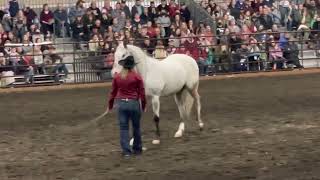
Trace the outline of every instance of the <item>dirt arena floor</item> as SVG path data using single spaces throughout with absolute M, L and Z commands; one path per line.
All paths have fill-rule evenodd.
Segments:
M 172 98 L 163 98 L 161 102 L 161 119 L 162 141 L 160 146 L 151 145 L 154 127 L 150 108 L 143 118 L 143 135 L 144 145 L 147 149 L 142 156 L 123 159 L 119 156 L 118 129 L 115 113 L 110 114 L 96 125 L 85 126 L 89 120 L 97 116 L 103 112 L 106 104 L 106 97 L 109 87 L 103 87 L 76 89 L 29 92 L 0 93 L 0 180 L 150 180 L 250 180 L 254 179 L 265 180 L 310 180 L 320 179 L 320 110 L 320 73 L 313 74 L 271 77 L 245 78 L 234 78 L 211 81 L 201 81 L 200 92 L 202 96 L 203 112 L 203 119 L 205 123 L 205 130 L 200 132 L 195 120 L 186 123 L 186 129 L 185 136 L 180 139 L 174 139 L 173 136 L 178 126 L 178 111 Z

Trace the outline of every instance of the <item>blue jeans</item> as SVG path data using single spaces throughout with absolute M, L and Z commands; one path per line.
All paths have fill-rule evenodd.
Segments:
M 62 73 L 62 72 L 66 75 L 64 76 L 68 76 L 68 72 L 69 73 L 67 68 L 65 64 L 61 63 L 59 64 L 58 64 L 54 67 L 53 72 L 59 74 L 57 73 Z
M 55 32 L 56 36 L 60 37 L 64 37 L 63 38 L 67 36 L 69 36 L 70 32 L 70 25 L 68 23 L 64 23 L 64 24 L 60 22 L 56 21 L 55 24 Z
M 206 70 L 208 66 L 205 60 L 198 60 L 197 62 L 199 69 L 199 74 L 202 75 L 206 75 Z
M 287 7 L 279 6 L 279 10 L 281 15 L 281 24 L 286 27 L 287 27 L 289 12 L 289 8 Z
M 64 72 L 62 73 L 64 73 L 66 78 L 67 78 L 69 73 L 67 68 L 65 64 L 61 63 L 59 64 L 58 64 L 53 68 L 53 72 L 55 75 L 55 81 L 58 82 L 59 82 L 60 79 L 59 74 L 60 73 Z
M 45 65 L 43 64 L 38 64 L 40 65 L 36 65 L 34 69 L 34 73 L 37 74 L 46 74 L 46 72 Z
M 140 102 L 137 100 L 127 100 L 129 101 L 121 100 L 117 99 L 118 117 L 120 129 L 120 142 L 123 154 L 130 154 L 132 153 L 130 148 L 129 141 L 129 120 L 132 120 L 133 134 L 134 141 L 133 146 L 133 151 L 136 153 L 141 153 L 142 151 L 142 144 L 140 128 L 141 110 L 140 106 Z
M 34 81 L 34 69 L 31 65 L 31 67 L 29 67 L 28 71 L 24 72 L 24 76 L 25 82 L 33 83 Z

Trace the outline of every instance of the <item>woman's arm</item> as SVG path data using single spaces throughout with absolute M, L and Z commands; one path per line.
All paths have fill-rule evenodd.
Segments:
M 109 104 L 108 102 L 109 106 L 109 110 L 111 110 L 113 108 L 114 100 L 117 94 L 118 88 L 116 81 L 116 78 L 114 78 L 112 82 L 112 88 L 109 99 Z
M 146 97 L 145 92 L 144 83 L 141 77 L 140 78 L 139 76 L 138 81 L 139 85 L 138 83 L 139 98 L 141 101 L 142 110 L 145 111 L 146 107 Z

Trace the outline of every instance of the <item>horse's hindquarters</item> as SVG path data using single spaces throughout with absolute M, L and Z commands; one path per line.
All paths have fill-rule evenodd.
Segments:
M 186 85 L 188 89 L 192 90 L 193 89 L 198 85 L 199 79 L 199 68 L 197 62 L 190 56 L 183 54 L 179 54 L 175 55 L 172 55 L 171 59 L 169 60 L 176 61 L 182 69 L 179 73 L 180 74 L 185 74 L 184 80 Z

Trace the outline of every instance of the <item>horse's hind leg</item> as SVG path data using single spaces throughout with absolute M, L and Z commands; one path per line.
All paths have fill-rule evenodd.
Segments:
M 158 96 L 153 96 L 151 102 L 152 100 L 152 105 L 154 116 L 154 120 L 156 128 L 156 139 L 155 139 L 151 142 L 154 144 L 160 144 L 160 130 L 159 126 L 160 118 L 160 97 Z
M 180 114 L 180 118 L 181 122 L 180 121 L 179 127 L 174 137 L 179 138 L 177 137 L 182 137 L 183 133 L 185 129 L 185 121 L 188 120 L 193 103 L 193 99 L 192 98 L 187 90 L 188 89 L 183 89 L 183 90 L 177 93 L 174 97 Z
M 193 90 L 192 88 L 191 94 L 192 96 L 195 100 L 196 107 L 197 113 L 197 120 L 199 124 L 200 130 L 202 130 L 204 126 L 204 124 L 201 118 L 201 105 L 200 96 L 198 92 L 198 84 Z
M 174 96 L 176 104 L 177 104 L 180 115 L 180 122 L 179 127 L 174 136 L 175 138 L 182 137 L 183 133 L 185 129 L 185 125 L 184 122 L 186 117 L 185 116 L 185 107 L 183 106 L 182 97 L 182 92 L 180 92 L 174 95 Z

